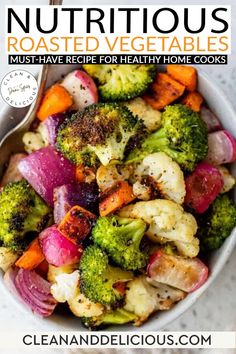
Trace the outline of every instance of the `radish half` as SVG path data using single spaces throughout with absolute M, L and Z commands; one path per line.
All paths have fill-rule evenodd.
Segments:
M 68 74 L 63 80 L 61 84 L 70 94 L 73 98 L 73 105 L 71 108 L 75 110 L 82 110 L 86 107 L 90 105 L 98 102 L 98 93 L 97 88 L 92 78 L 85 72 L 80 70 L 76 70 Z

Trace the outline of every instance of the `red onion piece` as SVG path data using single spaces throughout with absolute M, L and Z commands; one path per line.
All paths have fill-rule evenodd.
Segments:
M 48 146 L 43 148 L 32 153 L 20 161 L 18 167 L 20 172 L 23 176 L 32 186 L 35 190 L 48 204 L 48 205 L 53 206 L 53 190 L 57 187 L 66 184 L 75 182 L 75 166 L 58 152 L 50 146 Z
M 198 213 L 202 213 L 206 211 L 210 205 L 221 191 L 223 187 L 224 183 L 223 179 L 221 174 L 217 168 L 207 163 L 203 162 L 198 165 L 193 173 L 187 177 L 185 181 L 186 189 L 185 204 L 196 211 Z
M 81 256 L 83 251 L 82 247 L 77 245 L 73 242 L 60 233 L 57 229 L 56 224 L 44 230 L 39 236 L 39 239 L 42 250 L 48 263 L 57 267 L 65 265 L 73 264 L 78 262 Z
M 41 123 L 42 128 L 44 131 L 46 135 L 47 140 L 50 146 L 55 146 L 57 137 L 58 131 L 61 125 L 65 120 L 67 117 L 67 115 L 62 113 L 57 113 L 59 114 L 55 114 L 51 115 Z
M 196 258 L 185 258 L 177 256 L 169 255 L 165 254 L 162 250 L 159 250 L 150 257 L 149 263 L 147 268 L 147 272 L 150 279 L 165 284 L 169 285 L 182 290 L 186 292 L 192 292 L 198 289 L 204 284 L 208 277 L 208 268 L 200 259 Z
M 206 161 L 214 165 L 219 165 L 232 162 L 236 160 L 236 142 L 234 138 L 229 132 L 225 130 L 220 130 L 222 131 L 215 132 L 208 135 L 208 154 L 206 158 Z
M 45 280 L 34 271 L 21 269 L 17 268 L 10 268 L 6 273 L 4 277 L 4 281 L 9 288 L 20 300 L 31 308 L 31 310 L 41 316 L 46 317 L 50 316 L 53 312 L 57 304 L 56 300 L 53 297 L 50 292 L 50 283 Z
M 223 129 L 222 128 L 222 125 L 220 121 L 214 113 L 209 109 L 205 107 L 202 107 L 200 114 L 201 119 L 206 123 L 208 132 L 212 132 Z
M 73 206 L 78 205 L 88 210 L 93 213 L 98 213 L 98 188 L 96 183 L 89 183 L 81 182 L 76 184 L 69 184 L 58 187 L 54 190 L 54 219 L 56 224 L 59 224 L 66 214 Z

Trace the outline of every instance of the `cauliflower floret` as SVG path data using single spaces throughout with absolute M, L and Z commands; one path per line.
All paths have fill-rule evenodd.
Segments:
M 151 154 L 144 158 L 140 165 L 139 164 L 136 170 L 136 175 L 141 177 L 148 176 L 152 178 L 154 182 L 154 186 L 161 194 L 164 198 L 175 201 L 176 203 L 181 204 L 184 202 L 185 195 L 186 193 L 184 175 L 178 164 L 169 157 L 169 156 L 162 152 L 161 152 Z
M 108 189 L 112 187 L 113 185 L 119 181 L 125 181 L 129 179 L 132 172 L 132 167 L 130 166 L 117 166 L 113 165 L 103 166 L 101 165 L 98 169 L 96 175 L 96 180 L 100 191 L 103 192 Z
M 218 166 L 218 170 L 219 170 L 222 176 L 224 184 L 223 187 L 221 191 L 221 193 L 225 193 L 231 190 L 234 186 L 236 182 L 236 178 L 232 175 L 230 173 L 226 167 L 222 166 Z
M 81 317 L 85 316 L 86 317 L 100 316 L 103 312 L 104 308 L 102 304 L 92 302 L 83 295 L 80 291 L 79 284 L 80 278 L 79 271 L 75 269 L 76 265 L 69 265 L 60 267 L 56 267 L 49 265 L 48 280 L 52 283 L 51 288 L 51 292 L 53 296 L 57 301 L 61 303 L 68 302 L 69 307 L 72 312 L 75 316 Z
M 191 242 L 185 242 L 175 241 L 175 244 L 180 255 L 186 256 L 192 258 L 196 257 L 198 255 L 199 251 L 199 245 L 200 243 L 198 238 L 196 237 L 195 236 Z
M 194 217 L 189 213 L 185 212 L 183 208 L 178 204 L 169 200 L 158 199 L 150 201 L 141 202 L 125 207 L 119 211 L 119 217 L 142 218 L 149 226 L 146 234 L 153 242 L 164 243 L 168 241 L 173 241 L 182 255 L 190 256 L 193 252 L 188 251 L 191 247 L 195 247 L 194 257 L 199 251 L 198 241 L 195 241 L 195 235 L 197 231 L 197 223 Z M 192 245 L 187 247 L 186 243 Z
M 49 266 L 47 277 L 47 278 L 50 283 L 54 283 L 56 282 L 56 278 L 58 275 L 65 274 L 70 274 L 74 272 L 75 269 L 76 271 L 76 265 L 74 264 L 72 265 L 67 265 L 59 267 L 57 267 L 50 265 Z
M 23 136 L 22 140 L 23 140 L 25 151 L 30 154 L 31 153 L 44 147 L 45 147 L 45 143 L 40 133 L 38 132 L 26 132 Z
M 31 153 L 44 147 L 49 145 L 48 138 L 48 134 L 46 126 L 42 123 L 41 122 L 35 132 L 29 131 L 24 134 L 22 140 L 24 144 L 25 151 L 30 154 Z
M 143 122 L 146 127 L 150 132 L 156 130 L 160 127 L 161 123 L 161 112 L 152 108 L 152 107 L 145 102 L 142 98 L 139 97 L 132 100 L 125 103 L 125 104 L 128 108 L 133 114 L 138 116 Z
M 99 303 L 95 303 L 86 298 L 78 289 L 77 292 L 73 298 L 69 299 L 68 304 L 72 313 L 76 316 L 79 317 L 91 317 L 95 316 L 96 317 L 101 315 L 104 311 L 104 306 Z
M 51 292 L 53 296 L 58 302 L 63 303 L 72 299 L 75 297 L 79 282 L 79 271 L 75 270 L 73 273 L 69 274 L 64 273 L 60 274 L 55 277 L 56 282 L 51 286 Z
M 8 248 L 4 247 L 0 247 L 0 269 L 1 269 L 5 272 L 13 265 L 19 256 L 18 254 L 13 252 Z
M 149 284 L 145 276 L 143 274 L 129 282 L 128 281 L 126 295 L 125 304 L 124 308 L 128 311 L 133 313 L 138 316 L 138 320 L 136 320 L 135 325 L 140 325 L 154 312 L 161 310 L 166 310 L 170 308 L 173 304 L 185 297 L 185 293 L 180 290 L 172 288 L 169 286 L 155 282 L 155 287 Z
M 151 186 L 146 186 L 146 185 L 141 183 L 140 181 L 136 181 L 133 185 L 133 193 L 138 199 L 145 200 L 149 200 L 151 199 L 152 191 Z

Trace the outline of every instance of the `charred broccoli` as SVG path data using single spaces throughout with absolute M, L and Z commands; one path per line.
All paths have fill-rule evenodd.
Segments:
M 122 160 L 123 158 L 125 148 L 130 138 L 135 135 L 140 126 L 139 122 L 126 107 L 123 107 L 115 103 L 99 103 L 87 107 L 84 111 L 75 113 L 71 119 L 64 124 L 60 130 L 57 139 L 57 147 L 68 159 L 77 164 L 84 163 L 88 165 L 95 165 L 97 157 L 103 165 L 107 165 L 112 160 Z
M 122 301 L 124 296 L 117 290 L 113 286 L 118 282 L 123 282 L 127 281 L 132 278 L 132 273 L 124 271 L 119 268 L 113 267 L 109 265 L 108 261 L 108 257 L 106 253 L 98 247 L 93 245 L 86 248 L 81 258 L 79 267 L 80 273 L 80 285 L 81 291 L 89 300 L 113 307 L 119 306 Z
M 200 238 L 200 242 L 201 250 L 204 252 L 217 249 L 220 247 L 236 225 L 236 207 L 235 205 L 228 195 L 224 194 L 217 197 L 217 198 L 212 204 L 206 213 L 199 217 L 199 222 L 198 237 Z
M 99 217 L 95 226 L 92 232 L 92 236 L 94 243 L 104 249 L 114 262 L 121 267 L 127 270 L 136 270 L 146 266 L 148 255 L 140 250 L 140 244 L 146 229 L 146 223 L 140 219 L 122 218 L 115 216 L 110 216 L 108 217 Z
M 156 71 L 156 65 L 106 65 L 87 64 L 83 66 L 84 70 L 92 77 L 97 81 L 101 99 L 104 101 L 122 101 L 131 99 L 140 95 L 146 91 L 148 87 L 153 81 L 155 77 Z
M 9 247 L 13 250 L 18 251 L 22 248 L 23 240 L 28 232 L 40 232 L 51 218 L 51 212 L 49 208 L 25 180 L 21 180 L 21 181 L 10 183 L 6 186 L 0 194 L 0 239 L 5 247 Z
M 197 113 L 185 106 L 180 104 L 176 104 L 167 106 L 162 114 L 162 124 L 161 128 L 146 138 L 143 142 L 140 149 L 133 150 L 129 155 L 127 159 L 127 163 L 137 162 L 143 159 L 146 155 L 160 151 L 164 152 L 174 160 L 186 171 L 192 171 L 197 163 L 205 158 L 208 150 L 208 139 L 206 126 Z
M 111 311 L 106 312 L 103 314 L 97 317 L 85 317 L 81 318 L 82 322 L 84 326 L 92 330 L 96 330 L 98 327 L 102 327 L 108 325 L 119 325 L 124 324 L 135 321 L 138 317 L 136 315 L 122 308 L 118 308 L 118 309 Z

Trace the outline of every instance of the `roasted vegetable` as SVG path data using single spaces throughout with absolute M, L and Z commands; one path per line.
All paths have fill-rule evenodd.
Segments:
M 133 170 L 132 166 L 123 165 L 117 164 L 119 165 L 111 165 L 105 166 L 101 165 L 97 170 L 96 175 L 96 181 L 98 186 L 101 193 L 105 192 L 109 190 L 119 182 L 124 181 L 128 181 L 133 171 Z
M 125 304 L 124 308 L 137 316 L 134 324 L 138 326 L 145 322 L 151 314 L 159 310 L 167 310 L 171 308 L 175 303 L 181 300 L 185 297 L 185 293 L 178 289 L 173 288 L 167 285 L 156 282 L 148 282 L 145 275 L 141 275 L 128 282 L 127 285 Z
M 123 308 L 118 308 L 112 311 L 107 311 L 103 314 L 99 316 L 87 317 L 82 317 L 82 322 L 84 326 L 92 330 L 95 330 L 99 328 L 97 327 L 103 327 L 109 325 L 120 325 L 128 323 L 137 320 L 137 316 L 135 314 L 128 311 Z
M 167 106 L 162 115 L 162 127 L 157 131 L 149 135 L 143 142 L 140 149 L 134 149 L 129 155 L 127 159 L 127 163 L 137 162 L 143 159 L 147 155 L 152 153 L 161 151 L 164 152 L 174 160 L 183 168 L 188 171 L 192 171 L 197 163 L 205 158 L 208 150 L 207 131 L 205 124 L 200 118 L 198 114 L 185 106 L 180 104 L 177 104 L 172 106 Z
M 185 181 L 186 187 L 185 205 L 192 209 L 198 213 L 203 213 L 207 210 L 210 205 L 216 198 L 221 191 L 224 185 L 223 179 L 221 174 L 219 170 L 215 167 L 205 162 L 201 162 L 196 168 L 192 174 L 188 176 Z
M 147 261 L 148 255 L 144 252 L 140 250 L 140 244 L 146 229 L 146 223 L 139 219 L 121 218 L 114 216 L 109 217 L 100 217 L 97 222 L 92 231 L 92 238 L 95 244 L 96 244 L 106 251 L 109 257 L 118 265 L 122 268 L 128 270 L 136 270 L 145 267 Z
M 9 247 L 13 250 L 21 250 L 25 245 L 24 240 L 27 245 L 27 234 L 31 232 L 40 232 L 48 223 L 51 217 L 51 211 L 43 201 L 28 184 L 24 179 L 20 181 L 11 183 L 4 187 L 3 191 L 0 194 L 0 239 L 6 247 Z
M 183 95 L 185 88 L 182 84 L 175 80 L 166 73 L 158 73 L 154 82 L 150 87 L 148 91 L 143 97 L 146 102 L 153 108 L 157 110 L 162 110 L 168 105 L 172 103 L 176 100 Z
M 182 204 L 186 193 L 184 175 L 178 164 L 174 161 L 166 154 L 162 152 L 158 152 L 149 155 L 144 158 L 142 162 L 138 165 L 135 171 L 135 176 L 142 180 L 142 178 L 148 177 L 149 180 L 154 188 L 166 199 L 172 200 L 179 204 Z
M 118 182 L 112 187 L 108 190 L 102 195 L 101 200 L 99 204 L 99 211 L 101 216 L 105 216 L 109 214 L 113 213 L 117 210 L 133 201 L 135 198 L 132 187 L 126 182 L 125 181 L 122 181 Z
M 79 182 L 78 183 L 62 185 L 54 189 L 54 219 L 56 224 L 59 224 L 66 214 L 73 206 L 78 205 L 96 214 L 98 210 L 98 189 L 96 183 L 92 182 L 93 183 Z
M 33 240 L 29 246 L 25 251 L 21 257 L 16 261 L 15 265 L 20 268 L 31 270 L 36 268 L 45 258 L 40 246 L 38 236 L 37 238 Z
M 96 80 L 98 84 L 98 88 L 100 96 L 103 101 L 122 101 L 131 99 L 140 95 L 146 91 L 149 85 L 153 80 L 155 76 L 156 70 L 156 65 L 107 65 L 87 64 L 82 66 L 88 73 L 91 76 Z
M 19 171 L 28 182 L 35 190 L 46 202 L 49 206 L 53 207 L 53 192 L 56 187 L 70 183 L 73 183 L 75 180 L 75 167 L 70 161 L 66 159 L 58 152 L 51 146 L 46 147 L 32 153 L 26 157 L 21 160 L 18 166 Z
M 7 247 L 0 247 L 0 269 L 4 271 L 5 272 L 13 265 L 19 256 L 16 252 L 14 252 L 10 249 Z
M 186 292 L 192 292 L 198 289 L 204 284 L 208 277 L 208 268 L 200 259 L 196 258 L 190 259 L 177 256 L 173 255 L 169 255 L 165 254 L 161 249 L 155 253 L 151 255 L 147 269 L 148 277 L 149 275 L 150 280 L 154 280 L 163 284 L 166 284 L 175 288 L 182 290 Z
M 109 265 L 108 261 L 108 257 L 106 253 L 97 246 L 92 245 L 86 248 L 81 258 L 79 267 L 80 273 L 80 277 L 81 281 L 80 286 L 81 291 L 89 300 L 100 303 L 107 306 L 116 307 L 120 305 L 124 297 L 120 292 L 113 287 L 117 282 L 125 282 L 132 279 L 132 272 L 127 272 L 115 267 Z
M 225 240 L 230 234 L 236 225 L 236 207 L 234 203 L 228 195 L 224 194 L 217 197 L 217 198 L 212 205 L 208 210 L 198 221 L 199 227 L 198 231 L 198 235 L 200 239 L 200 243 L 201 249 L 205 252 L 217 249 L 222 245 Z
M 173 241 L 181 255 L 189 257 L 196 257 L 199 251 L 199 240 L 195 237 L 194 237 L 197 231 L 197 224 L 195 218 L 189 213 L 185 212 L 183 208 L 178 204 L 169 200 L 158 199 L 142 202 L 137 202 L 136 204 L 127 206 L 119 211 L 119 216 L 126 218 L 135 218 L 144 220 L 149 226 L 148 230 L 146 231 L 146 235 L 154 242 L 163 244 Z
M 186 66 L 179 65 L 175 65 L 171 64 L 172 65 L 167 65 L 167 72 L 171 77 L 179 82 L 185 86 L 189 91 L 193 91 L 196 90 L 197 82 L 197 72 L 195 68 L 191 66 L 186 65 Z
M 223 181 L 223 187 L 220 193 L 226 193 L 228 192 L 235 186 L 236 180 L 235 176 L 232 175 L 228 169 L 224 166 L 218 166 L 218 169 L 222 177 Z
M 140 97 L 138 97 L 134 99 L 127 102 L 125 102 L 125 104 L 130 111 L 131 111 L 133 115 L 137 116 L 142 120 L 144 125 L 147 129 L 149 132 L 157 130 L 160 126 L 161 122 L 161 112 L 155 109 L 154 109 L 144 101 L 145 100 Z
M 181 103 L 185 105 L 191 109 L 196 112 L 200 112 L 201 108 L 202 105 L 204 100 L 202 96 L 199 92 L 195 91 L 196 92 L 190 92 L 185 95 L 182 100 Z
M 67 237 L 71 240 L 78 244 L 82 242 L 90 232 L 93 225 L 95 224 L 96 216 L 87 210 L 83 208 L 78 205 L 75 205 L 70 209 L 61 221 L 59 225 L 58 224 L 58 229 L 63 235 Z
M 4 280 L 5 284 L 16 298 L 25 304 L 32 312 L 37 314 L 42 317 L 46 317 L 51 316 L 57 304 L 57 303 L 50 292 L 50 283 L 43 278 L 33 270 L 26 270 L 15 267 L 7 270 L 4 276 Z
M 213 132 L 208 135 L 208 147 L 209 147 L 207 156 L 206 157 L 206 161 L 214 165 L 219 165 L 223 164 L 230 163 L 236 160 L 236 141 L 235 139 L 229 131 L 225 130 L 221 130 L 219 131 Z
M 72 240 L 66 237 L 57 229 L 56 225 L 54 225 L 45 229 L 40 233 L 39 238 L 40 245 L 43 253 L 48 263 L 57 267 L 61 267 L 61 266 L 74 264 L 79 262 L 81 255 L 83 251 L 82 247 L 78 245 Z
M 127 108 L 115 103 L 99 103 L 88 107 L 84 110 L 75 114 L 63 125 L 58 134 L 57 143 L 58 149 L 69 159 L 73 162 L 78 165 L 82 163 L 86 165 L 95 165 L 98 158 L 104 166 L 105 165 L 112 161 L 119 161 L 123 160 L 125 148 L 130 138 L 134 136 L 140 126 L 140 124 Z
M 70 109 L 77 110 L 81 110 L 90 105 L 98 102 L 98 95 L 97 88 L 93 80 L 88 74 L 81 70 L 76 70 L 66 75 L 61 84 L 67 91 L 73 99 L 73 105 Z
M 40 105 L 39 109 L 37 113 L 37 118 L 43 121 L 50 115 L 58 113 L 61 113 L 67 110 L 72 106 L 73 102 L 72 98 L 66 89 L 62 86 L 58 84 L 54 84 L 56 85 L 51 86 L 46 92 Z

